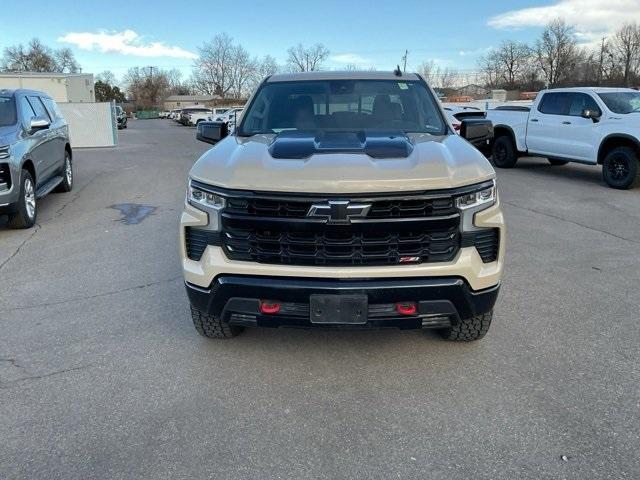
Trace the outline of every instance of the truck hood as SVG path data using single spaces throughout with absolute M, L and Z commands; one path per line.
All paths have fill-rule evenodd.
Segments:
M 405 154 L 388 157 L 373 156 L 362 151 L 334 151 L 330 149 L 312 152 L 306 158 L 282 158 L 282 153 L 272 156 L 275 135 L 256 135 L 248 138 L 229 136 L 210 149 L 195 164 L 189 173 L 192 179 L 224 188 L 245 190 L 335 194 L 416 191 L 452 188 L 481 182 L 496 177 L 491 165 L 481 153 L 458 135 L 433 136 L 426 134 L 408 134 L 408 140 L 412 147 Z

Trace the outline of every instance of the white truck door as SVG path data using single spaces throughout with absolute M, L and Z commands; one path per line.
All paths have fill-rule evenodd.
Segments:
M 533 154 L 539 154 L 552 157 L 563 156 L 558 153 L 562 148 L 562 144 L 566 141 L 559 134 L 567 124 L 572 119 L 568 116 L 569 100 L 569 94 L 564 92 L 549 92 L 544 94 L 536 108 L 531 110 L 528 121 L 526 137 L 527 149 Z
M 569 97 L 569 105 L 568 118 L 564 120 L 559 131 L 555 133 L 561 140 L 559 156 L 578 160 L 595 164 L 597 161 L 597 155 L 598 143 L 600 136 L 595 134 L 599 125 L 591 119 L 582 117 L 583 110 L 595 110 L 602 111 L 595 101 L 589 94 L 578 92 L 568 93 Z

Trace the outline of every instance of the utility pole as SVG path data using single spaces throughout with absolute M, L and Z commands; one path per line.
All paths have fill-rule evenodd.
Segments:
M 403 68 L 403 73 L 407 74 L 406 73 L 406 66 L 407 62 L 408 50 L 405 50 L 405 55 L 401 58 L 403 58 L 404 67 Z
M 153 66 L 149 66 L 150 72 L 151 81 L 153 81 L 153 72 L 154 68 Z

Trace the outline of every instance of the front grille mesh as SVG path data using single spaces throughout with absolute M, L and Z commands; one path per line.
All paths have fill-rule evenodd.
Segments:
M 371 202 L 362 200 L 366 203 L 372 203 L 367 218 L 421 218 L 439 215 L 450 215 L 456 213 L 452 196 L 444 198 L 422 199 L 414 199 L 408 198 L 375 200 Z M 257 198 L 230 198 L 227 204 L 226 211 L 233 214 L 237 214 L 266 217 L 305 218 L 312 205 L 319 202 L 311 200 L 300 200 L 292 201 L 284 199 Z
M 320 199 L 301 195 L 250 193 L 229 194 L 220 219 L 221 232 L 214 232 L 196 227 L 187 227 L 185 231 L 187 254 L 190 259 L 200 260 L 208 244 L 222 246 L 225 255 L 232 260 L 285 265 L 326 266 L 366 266 L 412 264 L 453 261 L 461 248 L 474 246 L 485 264 L 497 260 L 500 240 L 500 229 L 490 228 L 460 233 L 460 217 L 454 201 L 457 190 L 431 197 L 418 195 L 392 195 L 369 198 L 356 197 L 349 200 L 354 203 L 368 203 L 370 207 L 363 216 L 340 221 L 307 216 L 312 204 L 326 204 L 330 199 Z
M 423 230 L 399 232 L 390 232 L 386 229 L 378 231 L 364 232 L 353 229 L 333 229 L 329 226 L 322 232 L 305 232 L 281 230 L 245 230 L 224 228 L 222 240 L 227 256 L 232 259 L 268 263 L 299 265 L 389 265 L 404 263 L 451 261 L 458 251 L 459 239 L 457 223 L 439 230 L 427 231 Z

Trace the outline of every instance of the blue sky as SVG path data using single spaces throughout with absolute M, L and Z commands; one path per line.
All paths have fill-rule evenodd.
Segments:
M 575 24 L 579 40 L 586 44 L 595 42 L 627 21 L 640 21 L 640 0 L 560 0 L 538 1 L 524 0 L 494 1 L 463 0 L 430 2 L 417 0 L 376 1 L 354 0 L 296 0 L 231 2 L 158 0 L 145 2 L 133 0 L 82 1 L 72 0 L 41 1 L 35 11 L 22 1 L 3 0 L 3 26 L 0 36 L 0 48 L 27 41 L 35 35 L 52 47 L 69 46 L 86 72 L 96 73 L 111 69 L 119 78 L 129 67 L 152 65 L 164 68 L 179 68 L 188 77 L 198 45 L 220 32 L 226 32 L 255 56 L 272 55 L 281 63 L 285 61 L 287 48 L 299 42 L 306 44 L 321 42 L 332 52 L 325 66 L 338 69 L 348 63 L 380 69 L 391 69 L 400 62 L 405 49 L 409 50 L 408 69 L 415 69 L 426 60 L 461 70 L 475 70 L 478 57 L 507 38 L 531 42 L 538 36 L 544 24 L 558 15 Z

